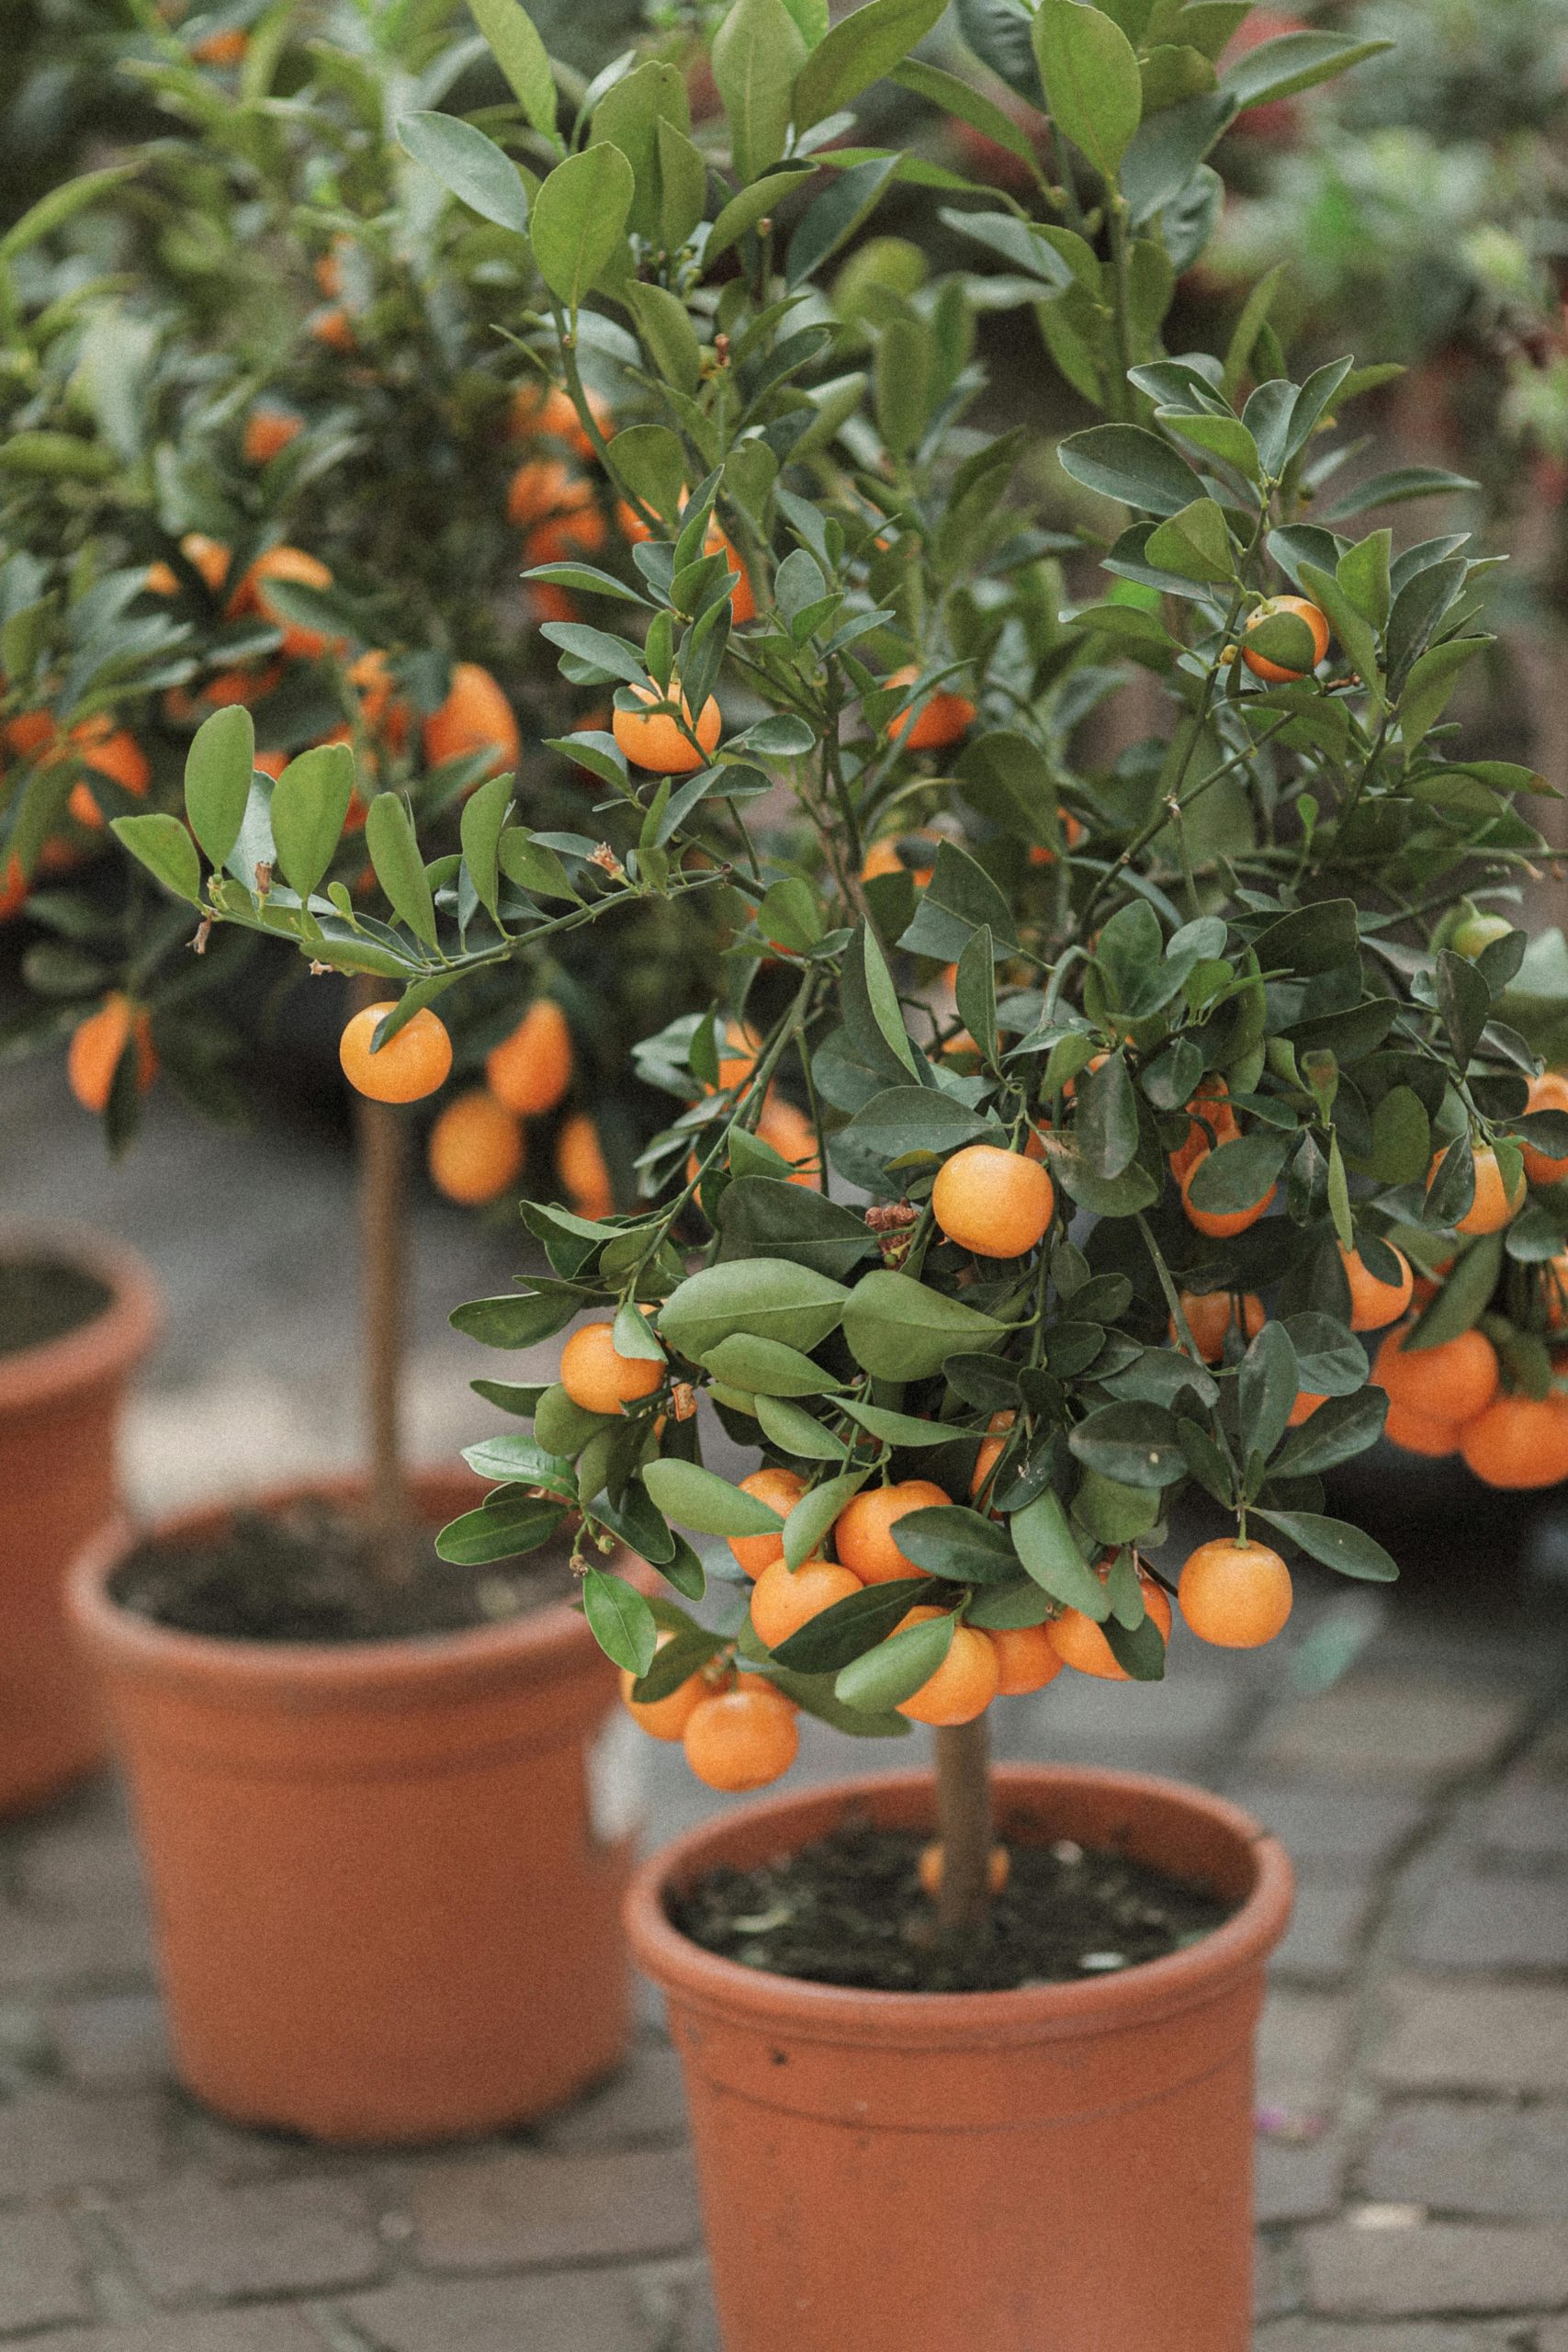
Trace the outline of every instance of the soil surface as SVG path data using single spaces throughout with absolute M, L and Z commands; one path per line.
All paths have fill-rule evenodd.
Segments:
M 110 1581 L 110 1595 L 122 1607 L 165 1627 L 243 1642 L 346 1645 L 460 1631 L 502 1621 L 573 1597 L 565 1545 L 557 1544 L 516 1563 L 465 1568 L 438 1558 L 428 1531 L 420 1531 L 409 1541 L 397 1581 L 379 1572 L 378 1547 L 359 1520 L 324 1499 L 303 1499 L 284 1513 L 238 1513 L 229 1527 L 202 1541 L 174 1543 L 149 1540 L 130 1555 Z
M 68 1260 L 44 1257 L 0 1260 L 0 1357 L 49 1343 L 89 1323 L 105 1311 L 113 1296 L 110 1287 L 98 1277 Z
M 919 1887 L 918 1862 L 925 1839 L 913 1833 L 875 1828 L 863 1818 L 851 1818 L 830 1837 L 750 1871 L 717 1871 L 670 1902 L 671 1922 L 703 1948 L 744 1965 L 805 1980 L 869 1990 L 919 1992 L 1005 1990 L 1108 1974 L 1170 1953 L 1214 1931 L 1238 1905 L 1114 1852 L 1084 1849 L 1066 1839 L 1046 1845 L 1012 1842 L 998 1825 L 1011 1859 L 1008 1884 L 992 1904 L 987 1934 L 975 1951 L 949 1951 L 936 1939 L 933 1907 Z

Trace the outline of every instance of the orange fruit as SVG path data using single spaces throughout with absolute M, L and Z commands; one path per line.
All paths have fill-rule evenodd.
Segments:
M 910 1512 L 950 1505 L 952 1498 L 931 1480 L 914 1479 L 863 1491 L 852 1498 L 834 1523 L 834 1544 L 840 1561 L 866 1585 L 926 1575 L 899 1550 L 893 1531 L 897 1521 Z
M 717 745 L 723 723 L 717 702 L 709 695 L 694 725 L 689 707 L 682 699 L 681 708 L 685 725 L 696 740 L 694 744 L 671 713 L 655 710 L 646 715 L 615 708 L 611 728 L 615 741 L 629 763 L 663 774 L 683 774 L 697 771 Z M 630 692 L 642 704 L 653 704 L 660 700 L 656 688 L 633 685 Z
M 340 307 L 333 306 L 315 311 L 307 323 L 310 335 L 329 348 L 346 354 L 354 349 L 355 342 L 354 327 L 346 312 Z
M 358 695 L 362 722 L 370 734 L 383 739 L 395 751 L 401 751 L 406 741 L 411 715 L 409 705 L 397 695 L 396 684 L 387 652 L 373 648 L 357 657 L 347 671 L 348 681 Z
M 1384 1435 L 1403 1451 L 1431 1458 L 1442 1458 L 1459 1451 L 1461 1431 L 1456 1424 L 1435 1418 L 1413 1407 L 1391 1400 L 1384 1424 Z
M 1043 1166 L 1023 1154 L 980 1143 L 961 1148 L 942 1164 L 931 1196 L 935 1221 L 945 1236 L 979 1256 L 1007 1260 L 1024 1255 L 1040 1242 L 1050 1225 L 1055 1206 L 1055 1185 Z
M 818 1188 L 819 1160 L 816 1130 L 808 1117 L 793 1103 L 769 1091 L 757 1128 L 758 1137 L 791 1163 L 792 1172 L 787 1181 L 795 1184 Z
M 1050 1683 L 1062 1669 L 1063 1660 L 1051 1642 L 1044 1624 L 1025 1628 L 989 1630 L 988 1635 L 998 1659 L 998 1695 L 1020 1695 L 1039 1690 Z
M 136 1081 L 139 1091 L 145 1093 L 152 1084 L 158 1067 L 148 1014 L 121 991 L 110 993 L 73 1032 L 67 1053 L 67 1074 L 71 1090 L 84 1108 L 101 1115 L 107 1107 L 119 1063 L 128 1047 L 134 1045 L 136 1056 Z
M 1222 1360 L 1227 1335 L 1240 1329 L 1247 1340 L 1256 1335 L 1268 1318 L 1260 1298 L 1253 1293 L 1241 1295 L 1241 1315 L 1238 1322 L 1236 1295 L 1226 1291 L 1197 1294 L 1182 1290 L 1179 1298 L 1190 1332 L 1205 1363 L 1214 1364 Z M 1168 1322 L 1168 1334 L 1173 1346 L 1179 1346 L 1179 1328 L 1173 1316 Z
M 267 775 L 275 780 L 280 775 L 293 755 L 286 750 L 280 749 L 256 750 L 254 755 L 254 763 L 255 771 Z M 364 813 L 361 806 L 358 822 L 363 824 Z
M 1474 1419 L 1493 1402 L 1500 1385 L 1500 1367 L 1495 1349 L 1482 1330 L 1473 1329 L 1435 1347 L 1409 1351 L 1404 1343 L 1408 1334 L 1389 1333 L 1378 1348 L 1371 1373 L 1372 1380 L 1384 1388 L 1393 1405 L 1455 1428 Z
M 9 920 L 20 910 L 28 895 L 28 881 L 18 858 L 12 854 L 0 871 L 0 922 Z
M 238 615 L 254 611 L 282 628 L 281 652 L 286 658 L 314 659 L 325 650 L 330 640 L 323 633 L 291 621 L 268 601 L 266 586 L 269 582 L 301 584 L 321 591 L 330 588 L 333 578 L 328 567 L 315 557 L 292 546 L 280 545 L 259 556 L 243 580 L 231 603 L 231 610 Z
M 1288 1426 L 1293 1429 L 1303 1425 L 1327 1399 L 1325 1393 L 1299 1391 L 1288 1417 Z
M 1259 1221 L 1273 1203 L 1278 1187 L 1271 1182 L 1263 1197 L 1252 1206 L 1232 1212 L 1207 1211 L 1195 1206 L 1190 1200 L 1190 1187 L 1199 1167 L 1208 1156 L 1206 1150 L 1180 1181 L 1180 1195 L 1184 1213 L 1197 1230 L 1212 1238 L 1231 1238 Z
M 485 1080 L 491 1095 L 511 1113 L 523 1117 L 538 1116 L 555 1108 L 565 1095 L 572 1076 L 573 1052 L 570 1030 L 563 1011 L 552 999 L 538 998 L 530 1005 L 512 1033 L 488 1053 L 485 1062 Z
M 1527 1109 L 1531 1112 L 1553 1111 L 1568 1113 L 1568 1076 L 1550 1070 L 1530 1080 Z M 1539 1186 L 1549 1186 L 1568 1181 L 1568 1156 L 1553 1158 L 1528 1144 L 1521 1145 L 1528 1181 Z
M 1506 1227 L 1524 1203 L 1528 1187 L 1523 1171 L 1512 1198 L 1506 1192 L 1496 1153 L 1489 1147 L 1481 1147 L 1473 1151 L 1475 1194 L 1471 1209 L 1455 1225 L 1454 1230 L 1474 1236 L 1492 1234 Z M 1443 1154 L 1435 1154 L 1428 1174 L 1428 1190 Z
M 613 1214 L 615 1205 L 614 1185 L 593 1121 L 586 1113 L 570 1115 L 562 1124 L 556 1141 L 556 1170 L 562 1187 L 574 1211 L 586 1219 L 598 1220 Z
M 1265 600 L 1244 624 L 1244 636 L 1269 617 L 1278 614 L 1292 614 L 1303 621 L 1311 630 L 1314 650 L 1313 667 L 1323 661 L 1327 650 L 1330 636 L 1328 622 L 1319 607 L 1299 595 L 1286 594 Z M 1258 652 L 1243 647 L 1243 659 L 1247 667 L 1266 683 L 1290 682 L 1307 674 L 1304 671 L 1288 668 Z
M 247 461 L 258 466 L 267 462 L 293 442 L 304 429 L 303 420 L 292 412 L 260 402 L 247 416 L 243 434 L 243 454 Z
M 340 1037 L 340 1063 L 351 1085 L 367 1099 L 389 1103 L 407 1103 L 436 1091 L 449 1073 L 453 1058 L 450 1036 L 439 1016 L 423 1007 L 378 1052 L 372 1052 L 372 1039 L 378 1025 L 396 1007 L 389 999 L 366 1007 L 352 1016 Z
M 1502 1489 L 1542 1488 L 1568 1479 L 1568 1404 L 1558 1396 L 1545 1401 L 1502 1394 L 1460 1432 L 1460 1449 L 1468 1466 L 1484 1483 Z
M 1291 1614 L 1293 1596 L 1290 1573 L 1284 1560 L 1270 1546 L 1224 1536 L 1201 1544 L 1188 1557 L 1179 1577 L 1178 1598 L 1184 1620 L 1194 1634 L 1211 1645 L 1231 1648 L 1250 1648 L 1264 1645 L 1280 1633 Z
M 969 1488 L 972 1497 L 978 1496 L 986 1487 L 1005 1449 L 1004 1432 L 1015 1425 L 1016 1411 L 1006 1409 L 993 1413 L 987 1424 L 988 1433 L 979 1446 Z
M 117 729 L 107 715 L 100 715 L 73 726 L 67 740 L 87 766 L 118 783 L 127 791 L 138 797 L 145 796 L 151 781 L 152 768 L 135 740 L 124 729 Z M 89 829 L 102 828 L 102 811 L 85 782 L 74 785 L 67 801 L 72 817 Z
M 428 1140 L 428 1165 L 433 1182 L 446 1197 L 462 1205 L 479 1205 L 497 1199 L 514 1183 L 525 1164 L 525 1142 L 517 1117 L 480 1087 L 456 1097 L 439 1114 Z
M 480 664 L 464 662 L 453 665 L 447 695 L 439 707 L 423 721 L 422 739 L 425 760 L 432 767 L 484 750 L 493 754 L 487 774 L 493 775 L 518 765 L 522 748 L 517 721 L 505 694 L 494 676 Z
M 1562 1331 L 1568 1324 L 1568 1250 L 1560 1252 L 1542 1268 L 1547 1329 L 1553 1332 Z
M 1116 1658 L 1100 1624 L 1081 1611 L 1066 1608 L 1045 1626 L 1047 1637 L 1063 1662 L 1097 1679 L 1125 1680 L 1131 1679 Z M 1139 1577 L 1146 1611 L 1168 1641 L 1172 1621 L 1171 1603 L 1162 1586 L 1139 1570 Z M 1109 1573 L 1110 1558 L 1098 1565 L 1096 1571 L 1103 1581 Z
M 627 1668 L 621 1668 L 618 1676 L 622 1702 L 641 1729 L 656 1739 L 671 1742 L 681 1740 L 695 1707 L 707 1698 L 717 1694 L 718 1685 L 709 1680 L 704 1669 L 697 1669 L 659 1701 L 637 1702 L 631 1695 L 638 1678 Z M 657 1635 L 656 1652 L 674 1636 L 667 1629 Z
M 1224 1077 L 1213 1073 L 1203 1080 L 1187 1107 L 1190 1123 L 1187 1136 L 1176 1151 L 1168 1155 L 1168 1164 L 1179 1184 L 1212 1148 L 1239 1138 L 1240 1129 L 1228 1102 L 1228 1091 Z
M 513 395 L 508 419 L 507 437 L 522 441 L 544 435 L 566 443 L 586 459 L 598 455 L 592 438 L 580 419 L 574 402 L 564 386 L 546 386 L 535 380 L 520 385 Z M 614 437 L 614 415 L 606 402 L 591 391 L 585 395 L 587 406 L 604 439 Z
M 739 1481 L 739 1489 L 765 1504 L 784 1519 L 807 1492 L 806 1482 L 794 1472 L 781 1466 L 764 1465 Z M 783 1534 L 781 1531 L 728 1539 L 736 1561 L 753 1578 L 783 1555 Z
M 243 62 L 249 44 L 247 33 L 242 28 L 214 32 L 194 44 L 191 53 L 195 60 L 208 65 L 220 68 L 232 67 Z
M 596 506 L 585 506 L 579 510 L 552 516 L 529 528 L 523 544 L 523 561 L 530 567 L 563 562 L 595 551 L 603 545 L 607 526 Z M 550 595 L 551 583 L 529 582 L 527 587 L 530 596 Z M 552 593 L 564 597 L 568 592 L 558 587 Z M 574 607 L 562 616 L 570 618 L 576 616 Z
M 557 583 L 543 582 L 525 582 L 523 593 L 524 608 L 532 625 L 538 629 L 547 623 L 574 623 L 581 619 L 581 607 L 570 591 Z
M 701 1700 L 685 1725 L 683 1743 L 686 1759 L 694 1775 L 708 1787 L 729 1792 L 750 1791 L 771 1783 L 787 1770 L 797 1754 L 799 1736 L 795 1710 L 782 1694 L 758 1681 L 750 1686 Z
M 1070 853 L 1084 838 L 1086 831 L 1084 823 L 1070 810 L 1058 807 L 1056 814 L 1066 849 Z M 1046 866 L 1055 863 L 1056 853 L 1044 844 L 1036 843 L 1030 846 L 1027 862 L 1035 866 Z
M 727 557 L 730 571 L 739 575 L 730 592 L 731 615 L 734 625 L 742 626 L 756 618 L 757 606 L 749 571 L 743 560 L 720 525 L 716 520 L 711 523 L 705 539 L 704 555 L 711 556 L 721 552 Z
M 863 1589 L 859 1578 L 847 1567 L 813 1556 L 793 1572 L 786 1566 L 782 1554 L 758 1575 L 750 1598 L 750 1618 L 756 1634 L 773 1651 L 816 1616 Z
M 968 697 L 939 688 L 912 719 L 908 707 L 896 715 L 885 729 L 886 737 L 908 751 L 943 750 L 959 741 L 975 721 L 977 707 Z M 889 688 L 913 684 L 920 673 L 919 666 L 910 663 L 891 673 L 884 684 Z
M 614 1345 L 612 1323 L 595 1320 L 578 1329 L 566 1340 L 559 1362 L 558 1381 L 571 1401 L 586 1411 L 605 1415 L 619 1413 L 628 1405 L 654 1393 L 663 1383 L 666 1368 L 662 1361 L 622 1355 Z
M 971 1722 L 982 1714 L 999 1692 L 999 1666 L 995 1647 L 987 1633 L 965 1625 L 956 1625 L 945 1658 L 913 1695 L 898 1703 L 897 1711 L 912 1721 L 944 1727 Z M 899 1628 L 941 1616 L 944 1611 L 922 1606 L 908 1611 Z
M 1390 1284 L 1371 1272 L 1356 1249 L 1348 1250 L 1340 1244 L 1339 1253 L 1349 1290 L 1351 1306 L 1350 1329 L 1357 1333 L 1380 1329 L 1398 1319 L 1411 1304 L 1415 1276 L 1408 1261 L 1396 1248 L 1393 1252 L 1401 1269 L 1399 1280 Z
M 932 1841 L 922 1849 L 918 1861 L 918 1873 L 920 1888 L 933 1902 L 940 1892 L 943 1878 L 943 1849 L 940 1841 Z M 993 1847 L 987 1860 L 987 1881 L 991 1895 L 999 1895 L 1004 1890 L 1010 1875 L 1010 1859 L 1007 1849 L 999 1844 Z
M 898 840 L 918 838 L 938 842 L 942 837 L 929 829 L 920 829 L 919 835 L 902 835 L 874 842 L 868 849 L 861 872 L 862 881 L 870 881 L 886 875 L 908 874 L 918 888 L 925 888 L 932 879 L 934 865 L 910 867 L 906 865 L 898 851 Z
M 508 488 L 506 506 L 508 520 L 521 530 L 555 514 L 596 508 L 592 484 L 558 459 L 536 458 L 526 461 L 514 471 Z M 604 535 L 603 518 L 599 516 L 601 539 Z

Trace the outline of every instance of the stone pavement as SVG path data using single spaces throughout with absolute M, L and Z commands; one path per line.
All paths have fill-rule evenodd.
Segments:
M 1255 1657 L 1202 1651 L 1178 1629 L 1168 1682 L 1148 1690 L 1070 1679 L 999 1713 L 1004 1752 L 1165 1770 L 1227 1790 L 1279 1830 L 1297 1860 L 1302 1896 L 1265 2018 L 1259 2089 L 1260 2352 L 1568 2352 L 1568 1624 L 1548 1591 L 1519 1598 L 1482 1561 L 1434 1595 L 1303 1580 L 1298 1615 L 1280 1644 Z M 0 2352 L 719 2352 L 705 2290 L 675 2067 L 650 1999 L 632 2064 L 597 2096 L 533 2132 L 427 2154 L 344 2154 L 231 2127 L 197 2108 L 169 2076 L 136 1866 L 116 1790 L 107 1781 L 0 1838 Z M 354 1405 L 344 1172 L 330 1149 L 292 1136 L 255 1148 L 160 1113 L 144 1148 L 107 1175 L 62 1135 L 35 1072 L 4 1072 L 5 1091 L 36 1115 L 6 1135 L 6 1209 L 92 1216 L 149 1249 L 172 1295 L 172 1328 L 130 1427 L 130 1475 L 141 1500 L 157 1506 L 285 1469 L 333 1467 L 352 1452 Z M 513 1238 L 434 1209 L 421 1212 L 412 1408 L 421 1445 L 436 1453 L 479 1433 L 485 1419 L 465 1390 L 476 1356 L 441 1329 L 449 1304 L 507 1279 Z M 691 1781 L 677 1752 L 649 1746 L 649 1837 L 659 1841 L 721 1803 Z M 809 1725 L 797 1778 L 848 1770 L 845 1742 Z

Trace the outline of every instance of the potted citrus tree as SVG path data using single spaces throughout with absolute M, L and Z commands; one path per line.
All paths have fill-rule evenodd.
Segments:
M 604 1221 L 536 1211 L 551 1269 L 454 1318 L 501 1349 L 566 1334 L 555 1380 L 511 1391 L 525 1430 L 470 1450 L 493 1491 L 439 1539 L 451 1560 L 524 1555 L 570 1532 L 585 1620 L 623 1673 L 630 1712 L 716 1790 L 753 1792 L 788 1770 L 801 1708 L 863 1737 L 935 1728 L 935 1766 L 727 1813 L 646 1866 L 629 1916 L 684 2060 L 722 2323 L 731 2346 L 1035 2344 L 1042 2326 L 1129 2351 L 1250 2340 L 1250 2038 L 1291 1894 L 1284 1855 L 1233 1807 L 1134 1776 L 988 1767 L 987 1709 L 1061 1674 L 1157 1679 L 1176 1609 L 1202 1640 L 1254 1647 L 1287 1623 L 1300 1563 L 1376 1580 L 1395 1573 L 1380 1544 L 1323 1510 L 1322 1473 L 1376 1442 L 1388 1407 L 1365 1338 L 1403 1326 L 1426 1245 L 1508 1227 L 1527 1202 L 1526 1152 L 1568 1149 L 1562 1113 L 1529 1106 L 1535 1057 L 1498 1011 L 1523 935 L 1459 954 L 1434 936 L 1454 898 L 1530 856 L 1529 773 L 1458 756 L 1442 718 L 1452 684 L 1483 644 L 1475 568 L 1456 545 L 1345 536 L 1304 519 L 1359 385 L 1348 358 L 1294 379 L 1258 299 L 1221 356 L 1165 351 L 1165 307 L 1216 209 L 1206 154 L 1238 104 L 1213 67 L 1235 10 L 964 9 L 971 37 L 1045 103 L 1048 147 L 967 81 L 908 57 L 941 0 L 873 0 L 829 29 L 825 10 L 737 0 L 711 48 L 722 113 L 696 144 L 682 84 L 657 54 L 606 76 L 529 200 L 528 234 L 549 303 L 519 322 L 594 433 L 578 358 L 602 313 L 637 340 L 662 414 L 620 429 L 601 453 L 640 526 L 633 581 L 575 560 L 539 567 L 539 584 L 619 599 L 623 627 L 547 623 L 570 678 L 613 692 L 612 723 L 582 746 L 609 792 L 603 842 L 544 841 L 495 794 L 472 800 L 457 868 L 419 858 L 412 819 L 390 811 L 368 842 L 396 920 L 375 925 L 318 885 L 346 802 L 316 789 L 265 889 L 230 854 L 259 789 L 226 763 L 220 826 L 198 765 L 189 819 L 125 818 L 120 839 L 198 919 L 290 937 L 315 960 L 381 969 L 404 993 L 351 1047 L 383 1086 L 420 1087 L 470 979 L 622 901 L 720 883 L 744 904 L 713 1004 L 646 1039 L 637 1061 L 683 1105 L 643 1156 L 642 1204 Z M 1104 501 L 1099 582 L 1075 597 L 1021 486 L 1026 440 L 971 422 L 983 385 L 966 283 L 889 272 L 842 318 L 830 268 L 904 159 L 840 143 L 858 96 L 890 70 L 1031 159 L 1030 202 L 969 204 L 964 230 L 1009 265 L 990 300 L 1028 298 L 1054 358 L 1109 418 L 1062 444 L 1060 467 Z M 532 119 L 556 128 L 547 60 L 521 9 L 479 13 Z M 1286 96 L 1353 53 L 1332 36 L 1250 53 L 1247 95 Z M 1104 758 L 1085 721 L 1134 673 L 1156 682 L 1158 730 Z M 738 1484 L 702 1459 L 710 1411 L 758 1463 Z M 664 1589 L 616 1570 L 617 1546 L 639 1555 Z M 1168 1553 L 1177 1510 L 1208 1517 Z

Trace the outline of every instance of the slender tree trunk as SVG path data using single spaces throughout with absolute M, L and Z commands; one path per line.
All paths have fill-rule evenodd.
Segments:
M 401 1416 L 407 1243 L 404 1134 L 396 1108 L 355 1095 L 367 1483 L 367 1515 L 377 1538 L 376 1555 L 384 1577 L 404 1582 L 411 1570 L 410 1516 L 402 1444 Z M 356 1006 L 377 1001 L 377 981 L 358 979 L 354 990 Z
M 955 1942 L 969 1941 L 983 1930 L 989 1906 L 988 1876 L 993 1831 L 987 1725 L 984 1715 L 968 1724 L 936 1729 L 937 1832 L 942 1851 L 942 1871 L 937 1906 L 939 1929 L 943 1938 Z

